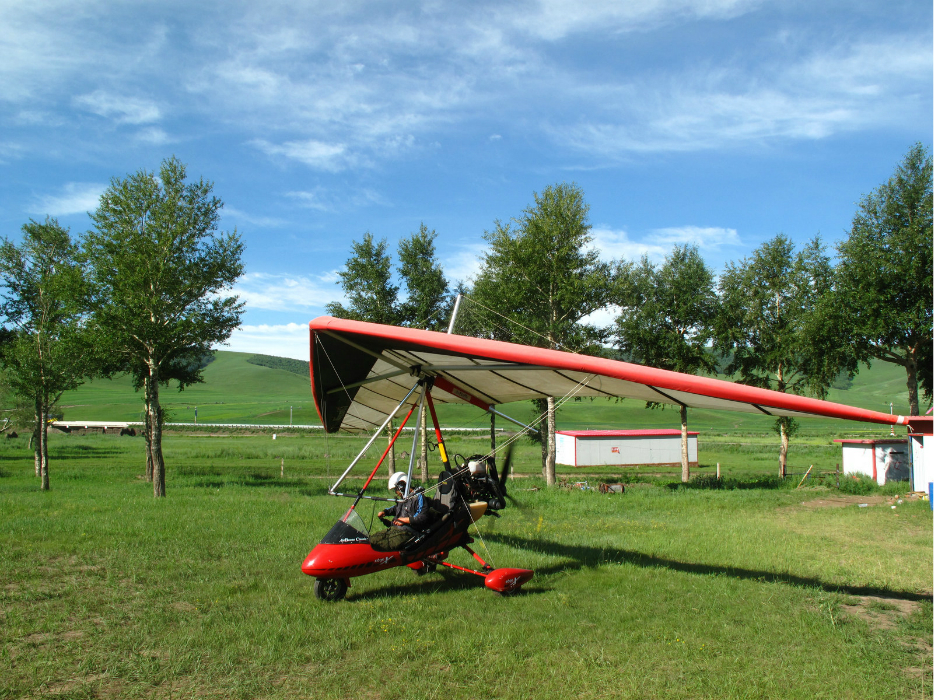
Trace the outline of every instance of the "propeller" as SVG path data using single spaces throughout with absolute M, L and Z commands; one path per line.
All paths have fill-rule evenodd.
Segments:
M 500 471 L 499 469 L 497 482 L 501 492 L 504 497 L 508 498 L 514 502 L 514 499 L 507 494 L 506 481 L 509 473 L 512 456 L 513 447 L 514 443 L 510 442 L 506 448 L 502 463 L 502 467 Z
M 510 442 L 507 446 L 505 452 L 502 463 L 502 467 L 499 471 L 498 478 L 498 482 L 504 493 L 505 493 L 505 484 L 509 471 L 512 457 L 513 443 Z

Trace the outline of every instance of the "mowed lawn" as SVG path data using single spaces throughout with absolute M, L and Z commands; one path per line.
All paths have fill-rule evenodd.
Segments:
M 625 495 L 545 488 L 534 475 L 509 482 L 515 502 L 499 519 L 483 518 L 475 547 L 496 566 L 532 567 L 537 575 L 519 596 L 497 597 L 477 577 L 449 571 L 418 577 L 406 568 L 354 579 L 346 600 L 331 605 L 317 601 L 300 562 L 350 503 L 324 494 L 359 439 L 167 436 L 168 497 L 156 502 L 143 478 L 143 439 L 112 436 L 53 435 L 50 493 L 40 493 L 23 439 L 0 442 L 0 697 L 227 698 L 916 698 L 931 697 L 932 514 L 928 502 L 908 500 L 891 508 L 897 489 L 855 497 L 821 486 L 713 490 L 680 488 L 659 471 L 619 470 L 590 478 L 628 481 Z M 726 435 L 714 454 L 747 480 L 774 474 L 775 442 Z M 831 465 L 836 457 L 828 438 L 814 439 L 802 459 Z M 519 473 L 535 474 L 535 446 L 522 445 L 515 460 Z M 480 440 L 451 441 L 458 452 L 480 452 Z M 360 512 L 369 522 L 373 508 L 365 503 Z M 472 565 L 462 551 L 452 561 Z M 704 476 L 714 468 L 702 454 Z

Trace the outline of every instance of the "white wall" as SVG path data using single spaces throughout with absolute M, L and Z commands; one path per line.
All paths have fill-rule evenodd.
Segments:
M 557 435 L 556 448 L 556 459 L 558 464 L 577 466 L 624 466 L 648 464 L 681 464 L 681 435 L 663 436 L 622 436 L 576 437 L 564 435 Z M 688 461 L 696 465 L 698 458 L 697 435 L 688 435 Z M 576 442 L 576 459 L 574 448 Z

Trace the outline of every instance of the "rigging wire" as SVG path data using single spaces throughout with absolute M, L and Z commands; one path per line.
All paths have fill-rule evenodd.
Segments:
M 474 520 L 471 513 L 470 517 L 473 525 L 489 560 L 489 564 L 495 569 L 495 563 L 494 565 L 492 555 L 482 536 L 479 526 L 478 520 Z M 459 494 L 462 502 L 468 513 L 470 513 L 469 506 L 464 499 L 462 494 Z
M 558 342 L 550 339 L 546 336 L 520 323 L 497 311 L 486 306 L 480 302 L 467 295 L 463 295 L 463 299 L 467 299 L 473 304 L 477 305 L 489 312 L 496 315 L 505 320 L 516 325 L 532 334 L 541 338 L 547 342 L 549 346 L 553 345 L 564 350 L 570 349 Z M 505 327 L 494 324 L 502 330 L 509 330 Z

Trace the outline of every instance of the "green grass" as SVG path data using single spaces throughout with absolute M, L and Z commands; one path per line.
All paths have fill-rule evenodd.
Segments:
M 450 571 L 419 577 L 404 568 L 355 579 L 345 602 L 318 603 L 298 566 L 349 502 L 324 495 L 327 484 L 362 438 L 167 436 L 168 498 L 155 501 L 142 475 L 142 438 L 54 434 L 51 440 L 51 492 L 39 493 L 24 440 L 0 441 L 0 697 L 435 698 L 874 698 L 931 697 L 931 511 L 925 501 L 832 508 L 812 505 L 839 493 L 825 487 L 708 490 L 666 485 L 676 477 L 626 469 L 629 487 L 623 496 L 544 488 L 534 476 L 510 482 L 516 502 L 498 519 L 484 518 L 477 549 L 495 565 L 535 568 L 536 576 L 518 597 L 497 598 L 475 577 Z M 752 466 L 759 451 L 769 463 L 772 443 L 726 435 L 715 449 L 744 481 L 772 474 Z M 515 460 L 520 471 L 534 474 L 536 446 L 522 445 Z M 451 448 L 467 454 L 484 441 L 454 436 Z M 831 450 L 814 437 L 814 459 Z M 470 566 L 469 556 L 459 551 L 452 561 Z

